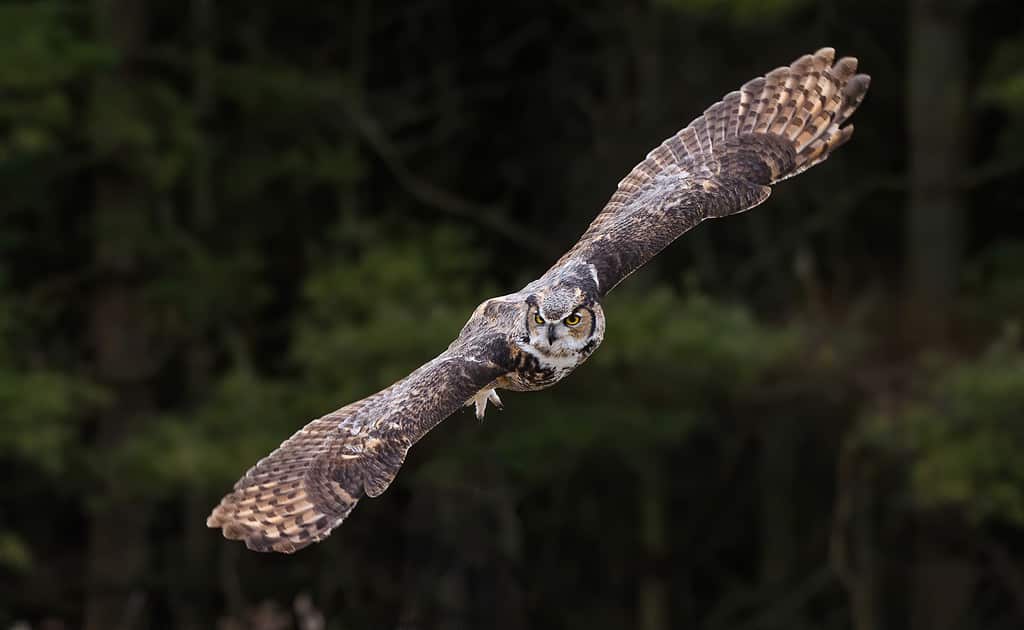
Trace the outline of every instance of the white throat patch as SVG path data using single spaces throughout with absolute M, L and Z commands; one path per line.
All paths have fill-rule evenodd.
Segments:
M 518 347 L 537 359 L 542 366 L 559 369 L 571 369 L 576 367 L 579 363 L 579 357 L 571 355 L 547 355 L 542 353 L 534 347 L 525 343 L 517 342 Z

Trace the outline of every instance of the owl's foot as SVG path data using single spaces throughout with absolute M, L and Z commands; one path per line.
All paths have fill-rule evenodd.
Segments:
M 503 405 L 494 388 L 480 390 L 471 400 L 475 408 L 475 414 L 478 420 L 483 420 L 488 402 L 492 403 L 497 409 L 501 410 Z

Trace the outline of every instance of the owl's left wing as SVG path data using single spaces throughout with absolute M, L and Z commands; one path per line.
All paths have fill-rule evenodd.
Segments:
M 209 527 L 222 528 L 225 538 L 243 540 L 251 550 L 290 553 L 323 539 L 346 518 L 362 496 L 375 497 L 383 493 L 395 477 L 411 446 L 495 379 L 506 372 L 507 342 L 501 335 L 489 335 L 467 344 L 455 345 L 402 380 L 381 391 L 308 423 L 278 448 L 251 468 L 212 512 L 207 521 Z
M 834 50 L 826 47 L 743 85 L 706 110 L 704 114 L 656 148 L 622 180 L 607 205 L 589 227 L 577 244 L 548 271 L 548 275 L 582 264 L 594 266 L 602 296 L 689 229 L 706 219 L 725 216 L 748 210 L 769 198 L 771 185 L 820 163 L 852 136 L 853 126 L 842 126 L 861 103 L 869 84 L 869 76 L 856 73 L 857 59 L 848 56 L 833 64 Z

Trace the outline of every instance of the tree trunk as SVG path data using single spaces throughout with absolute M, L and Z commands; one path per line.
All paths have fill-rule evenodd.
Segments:
M 924 341 L 941 340 L 947 333 L 952 301 L 956 292 L 964 243 L 965 201 L 961 183 L 966 169 L 967 99 L 966 0 L 912 0 L 910 6 L 909 93 L 908 97 L 910 192 L 907 239 L 909 297 L 912 303 L 908 330 Z
M 209 537 L 205 522 L 209 509 L 207 497 L 198 489 L 202 487 L 199 479 L 194 479 L 186 493 L 182 513 L 184 532 L 181 540 L 183 548 L 179 559 L 181 580 L 176 580 L 172 597 L 173 616 L 177 627 L 183 630 L 203 628 L 202 612 L 207 602 L 206 591 L 203 587 L 209 570 Z M 214 104 L 214 21 L 213 0 L 191 0 L 191 29 L 194 44 L 192 62 L 192 112 L 201 130 L 206 126 Z M 191 207 L 193 220 L 199 231 L 211 228 L 215 214 L 212 173 L 212 147 L 207 133 L 200 133 L 195 143 L 191 176 Z M 187 351 L 187 388 L 189 395 L 198 394 L 209 386 L 213 359 L 205 340 L 201 338 L 190 341 Z
M 643 553 L 646 563 L 639 581 L 637 620 L 636 627 L 640 630 L 666 630 L 671 627 L 669 623 L 669 588 L 663 573 L 666 565 L 667 543 L 667 514 L 664 480 L 658 467 L 652 462 L 643 473 L 639 486 L 639 496 L 641 503 L 639 507 L 641 541 Z
M 879 546 L 876 534 L 876 493 L 877 475 L 855 447 L 848 440 L 842 447 L 838 466 L 837 493 L 830 549 L 830 565 L 847 592 L 852 628 L 856 630 L 879 630 L 884 629 L 882 571 L 880 567 Z
M 850 590 L 851 600 L 851 616 L 855 630 L 880 630 L 884 627 L 882 609 L 884 603 L 880 584 L 881 574 L 879 563 L 879 542 L 876 535 L 876 525 L 874 516 L 876 499 L 874 486 L 875 480 L 870 478 L 860 481 L 863 485 L 858 492 L 860 505 L 851 522 L 851 554 L 857 559 L 858 571 Z
M 138 184 L 111 168 L 97 177 L 93 229 L 94 265 L 98 279 L 90 314 L 90 339 L 95 358 L 95 378 L 109 389 L 115 399 L 98 419 L 94 452 L 97 459 L 117 451 L 152 404 L 148 381 L 154 369 L 142 304 L 128 280 L 137 269 L 140 244 L 126 242 L 137 236 L 142 206 Z M 100 474 L 100 498 L 90 506 L 87 596 L 84 625 L 87 630 L 105 630 L 144 626 L 145 591 L 143 581 L 148 555 L 145 507 L 133 503 L 115 475 Z M 124 96 L 130 80 L 130 68 L 144 38 L 143 0 L 95 0 L 95 26 L 101 40 L 111 42 L 121 56 L 120 66 L 112 73 L 97 77 L 93 95 L 93 124 L 102 124 L 100 114 L 116 96 Z
M 964 243 L 965 197 L 962 184 L 967 164 L 967 83 L 968 71 L 967 32 L 969 0 L 912 0 L 910 7 L 909 103 L 910 155 L 910 197 L 908 238 L 910 295 L 913 301 L 911 327 L 923 342 L 941 342 L 948 334 L 951 306 L 955 296 Z M 958 627 L 969 603 L 975 577 L 970 563 L 928 540 L 919 540 L 910 613 L 911 630 L 939 630 Z
M 766 427 L 761 442 L 761 456 L 759 460 L 761 550 L 761 581 L 763 586 L 770 589 L 782 587 L 791 576 L 796 547 L 794 486 L 796 477 L 796 464 L 798 457 L 796 432 L 798 420 L 780 420 Z
M 917 562 L 913 574 L 914 583 L 911 597 L 910 630 L 953 630 L 964 627 L 968 619 L 968 612 L 977 578 L 977 569 L 971 561 L 965 558 L 953 556 L 949 552 L 932 547 L 930 541 L 919 541 Z
M 84 627 L 88 630 L 100 630 L 137 627 L 144 595 L 142 579 L 145 574 L 147 555 L 146 507 L 133 501 L 131 492 L 124 492 L 116 476 L 105 469 L 100 476 L 99 498 L 90 506 L 88 562 L 89 578 Z M 137 324 L 139 311 L 133 297 L 125 288 L 114 285 L 102 288 L 94 299 L 92 318 L 92 339 L 97 355 L 95 377 L 114 393 L 115 402 L 98 417 L 97 435 L 92 454 L 98 459 L 120 448 L 149 406 L 150 397 L 147 385 L 125 379 L 129 375 L 137 372 L 139 355 L 146 356 Z

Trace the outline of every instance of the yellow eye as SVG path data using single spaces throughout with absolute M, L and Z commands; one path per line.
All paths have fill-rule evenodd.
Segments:
M 542 325 L 546 322 L 545 321 L 538 313 L 534 315 L 534 320 L 537 325 Z
M 580 323 L 582 319 L 580 315 L 574 312 L 563 320 L 566 325 L 571 327 L 576 326 Z

